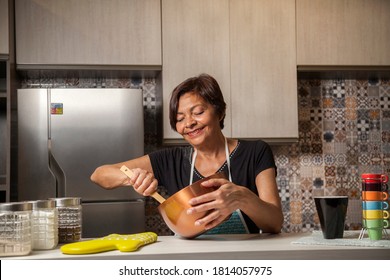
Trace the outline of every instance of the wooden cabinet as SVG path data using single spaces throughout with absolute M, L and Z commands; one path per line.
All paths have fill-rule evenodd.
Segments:
M 162 0 L 162 19 L 163 79 L 163 122 L 164 140 L 175 139 L 182 138 L 179 134 L 172 130 L 169 123 L 169 101 L 172 90 L 180 83 L 190 77 L 198 75 L 201 73 L 207 73 L 211 75 L 218 81 L 228 106 L 227 118 L 225 121 L 225 127 L 224 131 L 226 135 L 231 135 L 230 115 L 230 80 L 229 35 L 229 0 Z
M 297 61 L 298 65 L 343 66 L 390 66 L 390 1 L 386 0 L 296 0 L 297 22 Z
M 9 21 L 8 10 L 9 12 L 8 5 L 8 0 L 0 0 L 0 55 L 7 55 L 9 52 Z
M 16 0 L 16 60 L 18 65 L 74 65 L 112 65 L 157 66 L 161 66 L 161 25 L 160 0 L 42 0 Z
M 185 79 L 203 72 L 213 75 L 219 82 L 228 106 L 224 134 L 230 137 L 271 139 L 280 138 L 298 138 L 298 132 L 295 29 L 295 0 L 277 0 L 273 1 L 259 0 L 236 0 L 200 1 L 162 0 L 163 79 L 164 141 L 181 138 L 178 134 L 172 131 L 169 125 L 168 108 L 170 95 L 174 87 Z
M 230 0 L 230 30 L 231 72 L 232 131 L 233 137 L 248 138 L 279 139 L 298 138 L 298 115 L 295 30 L 295 0 L 290 0 Z

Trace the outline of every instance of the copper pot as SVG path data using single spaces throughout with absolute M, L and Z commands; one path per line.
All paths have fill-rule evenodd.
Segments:
M 207 215 L 210 211 L 200 213 L 196 213 L 188 215 L 186 212 L 192 206 L 187 202 L 192 198 L 211 192 L 217 189 L 216 187 L 202 187 L 201 183 L 213 178 L 227 178 L 225 173 L 220 172 L 200 180 L 182 189 L 167 199 L 165 199 L 159 194 L 156 192 L 150 195 L 160 203 L 158 209 L 165 222 L 174 233 L 186 238 L 194 238 L 202 233 L 206 232 L 204 225 L 199 226 L 195 226 L 195 221 Z M 124 165 L 119 169 L 130 178 L 133 176 L 132 171 Z
M 199 235 L 206 232 L 204 225 L 196 226 L 195 221 L 207 215 L 210 211 L 199 213 L 194 213 L 189 215 L 186 213 L 187 209 L 193 207 L 187 202 L 192 198 L 211 192 L 217 189 L 213 187 L 202 187 L 201 183 L 213 178 L 226 178 L 226 173 L 220 172 L 200 180 L 191 185 L 187 186 L 171 196 L 158 206 L 158 209 L 165 222 L 174 233 L 186 238 L 194 238 Z

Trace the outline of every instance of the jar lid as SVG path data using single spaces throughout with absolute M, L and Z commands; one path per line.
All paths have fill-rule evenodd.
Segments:
M 0 211 L 31 211 L 32 209 L 32 203 L 28 202 L 13 202 L 11 203 L 0 203 Z
M 56 206 L 56 204 L 54 200 L 37 200 L 35 201 L 28 201 L 32 204 L 32 208 L 33 210 L 40 209 L 51 208 L 55 208 Z
M 81 203 L 81 198 L 79 197 L 64 197 L 60 198 L 51 198 L 49 199 L 55 201 L 56 206 L 59 207 L 60 207 L 79 206 Z

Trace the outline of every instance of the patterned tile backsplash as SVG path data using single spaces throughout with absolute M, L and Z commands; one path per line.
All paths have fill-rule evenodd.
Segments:
M 285 217 L 284 232 L 299 232 L 319 229 L 319 221 L 316 212 L 313 197 L 320 195 L 345 195 L 349 196 L 349 201 L 346 225 L 348 229 L 360 229 L 362 217 L 360 194 L 361 189 L 360 174 L 367 172 L 390 174 L 390 82 L 385 80 L 298 80 L 299 122 L 299 140 L 297 144 L 281 146 L 273 146 L 278 172 L 277 180 L 280 190 Z
M 348 195 L 349 199 L 346 227 L 350 229 L 361 229 L 360 173 L 370 172 L 390 174 L 390 80 L 319 80 L 309 79 L 298 81 L 299 119 L 299 138 L 298 143 L 272 146 L 278 170 L 277 179 L 285 217 L 283 232 L 305 232 L 319 229 L 319 221 L 316 212 L 313 197 L 319 195 Z M 70 78 L 53 78 L 49 76 L 35 75 L 37 76 L 23 78 L 22 87 L 133 87 L 142 88 L 144 93 L 145 129 L 145 153 L 158 149 L 161 142 L 158 138 L 158 122 L 161 105 L 157 101 L 156 79 L 114 79 L 99 78 L 87 79 L 74 77 Z M 168 235 L 172 234 L 161 219 L 157 210 L 158 203 L 150 198 L 146 198 L 146 230 L 154 231 L 160 235 Z M 164 194 L 164 189 L 158 190 Z

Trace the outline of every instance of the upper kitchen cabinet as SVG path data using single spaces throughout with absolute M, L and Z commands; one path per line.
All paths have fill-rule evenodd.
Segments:
M 8 11 L 9 13 L 8 4 L 8 0 L 0 0 L 0 55 L 8 55 L 9 53 L 9 22 Z
M 275 139 L 298 138 L 297 88 L 296 71 L 295 14 L 295 0 L 289 0 L 244 0 L 193 1 L 171 0 L 162 0 L 163 80 L 164 138 L 165 142 L 181 137 L 170 129 L 168 116 L 170 94 L 175 86 L 187 78 L 205 72 L 215 77 L 220 85 L 227 104 L 227 115 L 225 121 L 224 134 L 229 137 Z
M 298 138 L 298 112 L 297 89 L 296 58 L 295 27 L 295 0 L 230 0 L 230 11 L 231 83 L 232 123 L 232 133 L 233 137 L 250 138 L 260 138 L 280 141 L 284 141 Z
M 160 0 L 26 0 L 16 0 L 16 60 L 19 68 L 56 65 L 72 66 L 97 65 L 137 66 L 150 67 L 161 66 L 161 23 Z
M 211 75 L 218 81 L 228 106 L 224 132 L 227 135 L 231 136 L 230 93 L 229 31 L 229 0 L 162 0 L 162 20 L 163 74 L 163 123 L 164 139 L 167 143 L 171 139 L 177 139 L 182 137 L 170 128 L 169 119 L 169 101 L 172 90 L 181 82 L 190 77 L 198 75 L 201 73 L 207 73 Z
M 296 0 L 297 22 L 297 64 L 304 66 L 390 66 L 390 1 L 386 0 Z

